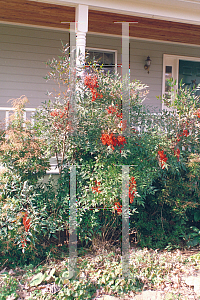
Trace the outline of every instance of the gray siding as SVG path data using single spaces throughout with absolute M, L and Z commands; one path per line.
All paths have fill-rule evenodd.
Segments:
M 147 85 L 149 92 L 147 98 L 144 103 L 149 105 L 155 107 L 157 111 L 162 107 L 160 101 L 156 97 L 161 96 L 162 92 L 162 78 L 163 58 L 163 54 L 179 55 L 195 57 L 200 57 L 200 47 L 191 46 L 187 45 L 172 44 L 160 42 L 152 41 L 146 41 L 130 39 L 130 59 L 131 77 L 131 81 L 136 79 Z M 100 36 L 96 36 L 88 34 L 87 39 L 87 47 L 93 47 L 109 49 L 118 50 L 118 55 L 117 60 L 118 64 L 121 64 L 121 38 L 114 38 L 106 36 L 104 37 Z M 149 75 L 144 68 L 145 61 L 148 55 L 152 61 Z M 121 68 L 118 68 L 119 73 Z
M 62 53 L 60 52 L 61 46 L 61 40 L 64 44 L 69 42 L 69 33 L 61 31 L 41 29 L 10 25 L 0 24 L 0 106 L 11 106 L 7 101 L 12 98 L 17 98 L 22 95 L 26 95 L 30 103 L 26 107 L 36 107 L 44 101 L 49 99 L 46 95 L 47 90 L 51 91 L 57 87 L 54 83 L 46 82 L 45 77 L 49 70 L 46 66 L 46 62 L 54 57 L 56 57 Z
M 46 82 L 44 78 L 49 69 L 46 66 L 46 62 L 54 57 L 60 56 L 61 40 L 64 44 L 69 42 L 69 33 L 65 31 L 52 30 L 10 25 L 0 24 L 0 106 L 11 106 L 7 101 L 12 98 L 16 98 L 25 94 L 31 103 L 26 107 L 36 107 L 44 101 L 49 99 L 46 95 L 47 90 L 51 91 L 58 86 L 51 82 Z M 200 57 L 200 47 L 185 45 L 172 44 L 159 42 L 138 40 L 130 39 L 130 54 L 131 80 L 138 79 L 149 86 L 149 93 L 145 103 L 156 107 L 161 110 L 161 104 L 156 97 L 161 95 L 162 87 L 162 74 L 163 54 L 168 54 L 188 56 Z M 121 38 L 115 37 L 87 34 L 86 46 L 93 48 L 109 49 L 117 50 L 118 54 L 117 61 L 121 65 Z M 152 61 L 149 74 L 144 69 L 144 64 L 148 54 Z M 118 67 L 118 72 L 122 71 Z

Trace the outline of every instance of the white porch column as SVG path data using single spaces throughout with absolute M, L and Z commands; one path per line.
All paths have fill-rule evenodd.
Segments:
M 85 57 L 86 38 L 86 34 L 88 31 L 88 6 L 79 4 L 76 8 L 76 14 L 75 18 L 76 24 L 76 62 L 77 66 L 81 64 L 80 54 L 83 58 L 84 59 Z M 84 63 L 83 60 L 82 63 Z

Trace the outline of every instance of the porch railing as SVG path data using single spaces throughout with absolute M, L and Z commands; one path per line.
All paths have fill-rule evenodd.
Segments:
M 3 119 L 5 122 L 5 129 L 9 128 L 8 127 L 9 121 L 9 116 L 11 112 L 15 110 L 14 108 L 10 107 L 0 107 L 0 112 L 4 112 L 5 114 L 3 118 Z M 29 113 L 33 116 L 36 109 L 34 108 L 25 108 L 24 111 L 24 117 L 23 115 L 24 121 L 27 120 L 27 113 Z M 30 120 L 33 125 L 34 123 L 34 118 L 30 118 L 32 119 Z
M 6 114 L 4 115 L 5 125 L 5 129 L 9 128 L 8 127 L 9 121 L 9 117 L 11 112 L 14 111 L 14 108 L 10 107 L 0 107 L 0 112 L 2 112 L 2 111 Z M 25 108 L 24 111 L 24 115 L 23 117 L 25 122 L 27 119 L 27 113 L 29 113 L 29 118 L 31 117 L 30 122 L 31 120 L 32 125 L 34 125 L 34 113 L 36 109 L 37 108 Z M 47 174 L 50 173 L 58 174 L 57 162 L 56 157 L 52 157 L 50 160 L 50 163 L 51 167 L 49 171 L 47 171 Z M 142 126 L 132 126 L 141 133 L 142 131 L 145 132 L 146 130 L 146 125 L 144 122 Z M 161 113 L 151 113 L 152 117 L 152 127 L 153 125 L 153 115 L 156 116 L 156 115 L 159 116 L 163 114 Z M 163 130 L 167 132 L 167 128 L 163 128 L 165 129 Z M 182 146 L 182 150 L 185 150 L 184 146 L 183 148 Z M 191 149 L 188 150 L 191 151 Z

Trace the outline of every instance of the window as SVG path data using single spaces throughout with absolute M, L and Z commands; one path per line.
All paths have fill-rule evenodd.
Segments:
M 182 83 L 186 86 L 192 88 L 197 86 L 200 82 L 200 58 L 170 55 L 164 54 L 163 57 L 163 78 L 162 91 L 162 95 L 165 94 L 168 98 L 168 94 L 170 90 L 170 87 L 166 79 L 173 78 L 177 83 L 174 89 L 178 89 L 179 84 L 182 79 Z M 163 103 L 162 109 L 166 109 L 167 108 Z M 200 95 L 200 91 L 197 91 L 197 94 Z
M 178 79 L 180 84 L 181 79 L 185 86 L 192 88 L 195 87 L 200 83 L 200 61 L 193 61 L 183 60 L 179 60 L 179 74 Z M 199 94 L 199 91 L 196 92 Z
M 92 48 L 86 48 L 86 55 L 87 57 L 86 62 L 86 66 L 90 64 L 88 63 L 95 61 L 97 65 L 98 66 L 104 65 L 102 69 L 106 72 L 110 71 L 110 73 L 115 73 L 117 70 L 117 51 L 115 50 L 108 50 Z

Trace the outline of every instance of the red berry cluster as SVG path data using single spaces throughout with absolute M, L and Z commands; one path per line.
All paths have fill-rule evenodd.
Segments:
M 110 108 L 106 109 L 109 115 L 110 114 L 115 114 L 117 112 L 117 108 L 113 107 L 114 106 L 110 106 L 108 107 Z
M 28 215 L 26 212 L 23 218 L 23 224 L 25 228 L 25 231 L 28 232 L 30 228 L 30 219 L 26 217 L 28 217 Z M 24 240 L 21 240 L 22 245 L 22 249 L 23 247 L 24 249 L 27 243 L 27 240 L 26 239 L 22 239 Z
M 26 212 L 23 218 L 23 224 L 25 228 L 25 230 L 27 233 L 30 227 L 30 219 L 26 217 L 28 217 L 28 215 Z
M 53 123 L 54 126 L 57 131 L 58 129 L 71 131 L 72 127 L 71 128 L 71 123 L 68 119 L 69 113 L 69 100 L 66 107 L 65 105 L 63 112 L 61 109 L 55 109 L 49 114 L 56 120 Z
M 116 137 L 112 134 L 114 133 L 109 134 L 103 133 L 101 137 L 101 140 L 104 146 L 105 145 L 111 146 L 112 150 L 114 150 L 114 147 L 118 146 L 122 146 L 121 148 L 123 148 L 126 141 L 125 137 L 121 136 Z M 97 80 L 97 76 L 95 75 L 86 75 L 84 79 L 84 81 L 85 85 L 89 88 L 92 93 L 92 101 L 95 101 L 97 98 L 98 97 L 102 98 L 103 96 L 102 94 L 97 92 L 97 88 L 99 88 L 99 86 Z M 111 105 L 106 109 L 108 113 L 114 115 L 115 113 L 118 118 L 122 118 L 122 113 L 119 113 L 118 106 L 117 104 L 114 108 L 114 106 Z M 121 119 L 120 126 L 123 129 L 127 128 L 126 127 L 126 121 L 123 120 L 123 122 Z M 121 153 L 121 149 L 120 150 Z
M 25 242 L 27 242 L 25 238 L 24 240 L 21 240 L 22 246 L 22 248 L 26 248 L 25 247 L 27 243 Z
M 102 191 L 99 190 L 100 182 L 97 182 L 97 180 L 95 180 L 95 185 L 96 186 L 92 187 L 93 192 L 95 193 L 95 192 L 99 193 Z
M 177 144 L 177 143 L 181 141 L 181 137 L 185 136 L 186 138 L 189 134 L 189 131 L 186 129 L 185 129 L 179 134 L 177 134 L 177 139 L 176 146 Z M 180 155 L 180 149 L 177 147 L 178 148 L 174 149 L 174 154 L 177 158 L 177 161 L 179 161 Z M 186 120 L 186 124 L 188 127 L 188 123 Z
M 186 136 L 186 138 L 189 134 L 188 130 L 184 129 L 182 133 L 178 134 L 177 135 L 177 142 L 180 142 L 181 140 L 181 138 L 179 137 Z
M 164 153 L 164 150 L 160 151 L 158 151 L 159 159 L 160 164 L 161 162 L 161 168 L 164 169 L 165 167 L 165 163 L 166 163 L 168 159 Z
M 119 202 L 115 202 L 114 210 L 116 210 L 118 215 L 120 215 L 122 212 L 122 206 Z
M 132 177 L 130 181 L 129 192 L 130 203 L 133 203 L 136 191 L 137 191 L 136 186 L 136 182 L 134 177 Z
M 59 109 L 54 109 L 50 114 L 51 116 L 56 117 L 62 118 L 65 117 L 63 116 L 68 117 L 69 105 L 69 100 L 67 106 L 64 107 L 64 111 L 63 111 Z
M 56 117 L 58 116 L 59 118 L 63 118 L 63 117 L 66 113 L 67 112 L 63 112 L 60 110 L 56 110 L 56 109 L 50 113 L 51 116 Z M 66 108 L 65 106 L 64 110 Z
M 114 134 L 112 133 L 110 134 L 102 134 L 101 139 L 101 140 L 103 144 L 104 145 L 108 145 L 108 146 L 112 145 L 111 147 L 113 151 L 114 149 L 114 147 L 119 146 L 121 145 L 123 149 L 125 142 L 126 144 L 126 140 L 125 137 L 121 136 L 116 137 L 112 135 Z
M 137 191 L 136 186 L 136 182 L 134 177 L 133 177 L 130 179 L 129 194 L 130 203 L 133 203 L 136 191 Z M 120 202 L 115 202 L 114 210 L 116 210 L 118 215 L 120 215 L 122 212 L 122 204 L 121 206 Z
M 174 154 L 177 158 L 177 161 L 179 161 L 180 155 L 180 149 L 178 148 L 174 150 Z
M 118 110 L 118 106 L 117 108 L 118 105 L 115 106 L 117 107 L 111 106 L 110 105 L 108 109 L 106 109 L 108 113 L 108 114 L 112 114 L 113 116 L 115 113 L 118 118 L 122 118 L 122 113 L 119 113 Z
M 97 92 L 97 88 L 99 87 L 97 80 L 97 76 L 96 75 L 92 76 L 90 75 L 86 75 L 84 79 L 84 81 L 85 85 L 89 88 L 92 94 L 92 102 L 96 100 L 97 98 L 98 97 L 103 98 L 103 95 Z
M 106 109 L 108 113 L 108 114 L 117 115 L 115 116 L 122 119 L 122 113 L 119 113 L 117 106 L 119 105 L 116 105 L 116 107 L 112 106 L 108 106 L 110 107 L 107 109 Z M 127 125 L 127 120 L 121 120 L 120 123 L 119 127 L 123 129 L 121 130 L 125 130 Z

